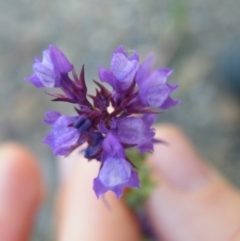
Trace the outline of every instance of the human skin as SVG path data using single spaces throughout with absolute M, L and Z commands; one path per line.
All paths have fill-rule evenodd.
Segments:
M 168 125 L 156 127 L 158 137 L 166 141 L 168 145 L 156 145 L 154 154 L 150 155 L 147 160 L 153 169 L 153 175 L 159 183 L 146 204 L 147 215 L 159 240 L 168 241 L 240 241 L 240 192 L 226 181 L 220 174 L 207 164 L 198 155 L 184 134 L 176 127 Z M 92 180 L 98 174 L 99 163 L 85 161 L 78 153 L 74 153 L 67 158 L 59 161 L 61 184 L 56 201 L 56 213 L 57 217 L 56 240 L 61 241 L 77 241 L 81 240 L 88 241 L 140 241 L 140 228 L 134 215 L 126 208 L 121 199 L 117 200 L 112 193 L 108 193 L 105 197 L 110 206 L 110 210 L 102 199 L 97 200 L 92 188 Z M 27 241 L 32 228 L 32 221 L 43 198 L 43 183 L 40 169 L 34 156 L 29 150 L 19 144 L 7 143 L 0 146 L 0 240 L 9 241 Z

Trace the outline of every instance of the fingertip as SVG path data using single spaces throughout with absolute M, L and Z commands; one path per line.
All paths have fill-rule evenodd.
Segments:
M 239 193 L 228 184 L 224 178 L 220 175 L 199 156 L 191 143 L 182 131 L 177 127 L 170 125 L 156 126 L 157 138 L 167 141 L 166 145 L 160 144 L 156 146 L 154 154 L 148 158 L 154 167 L 155 172 L 161 177 L 161 181 L 158 187 L 156 187 L 149 199 L 146 206 L 148 215 L 151 222 L 157 235 L 165 240 L 230 240 L 229 237 L 236 231 L 239 226 L 239 215 L 240 211 L 239 207 L 240 199 Z
M 8 142 L 1 145 L 0 146 L 0 164 L 5 165 L 11 164 L 17 171 L 22 172 L 27 179 L 31 180 L 34 184 L 35 188 L 33 188 L 36 192 L 39 195 L 35 195 L 40 202 L 43 198 L 44 194 L 44 186 L 42 178 L 42 176 L 40 168 L 38 161 L 36 157 L 29 148 L 21 144 L 14 142 Z
M 203 160 L 197 153 L 193 146 L 181 129 L 173 125 L 162 125 L 156 126 L 156 137 L 167 143 L 165 144 L 159 144 L 155 145 L 155 149 L 153 154 L 149 158 L 150 163 L 155 167 L 161 177 L 169 184 L 181 189 L 194 189 L 206 185 L 209 180 L 209 168 Z
M 77 162 L 70 174 L 68 180 L 65 181 L 61 193 L 58 210 L 60 219 L 58 225 L 58 240 L 64 241 L 71 240 L 71 241 L 78 240 L 99 241 L 112 240 L 121 241 L 130 240 L 132 241 L 140 239 L 139 234 L 139 228 L 134 217 L 123 203 L 122 200 L 117 199 L 114 193 L 108 192 L 104 198 L 97 199 L 97 198 L 92 188 L 93 186 L 93 180 L 98 174 L 100 163 L 96 161 L 89 161 L 85 160 L 79 156 L 79 153 L 75 152 L 67 160 L 71 162 L 71 158 L 77 158 Z
M 38 167 L 36 159 L 32 153 L 25 147 L 14 142 L 8 142 L 0 146 L 0 221 L 3 225 L 0 226 L 0 240 L 4 240 L 8 241 L 15 240 L 24 240 L 28 237 L 31 227 L 33 218 L 43 196 L 43 185 L 39 167 Z

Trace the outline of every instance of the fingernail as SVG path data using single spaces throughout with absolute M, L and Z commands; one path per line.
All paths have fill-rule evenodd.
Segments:
M 157 133 L 159 138 L 167 142 L 167 144 L 161 144 L 155 147 L 154 154 L 150 158 L 160 174 L 164 180 L 168 182 L 172 185 L 178 188 L 185 190 L 192 190 L 200 188 L 206 186 L 210 179 L 210 173 L 206 165 L 196 153 L 194 149 L 183 133 L 175 127 L 163 127 L 159 128 Z

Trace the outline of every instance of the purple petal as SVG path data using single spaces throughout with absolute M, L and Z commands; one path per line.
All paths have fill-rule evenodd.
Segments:
M 151 126 L 155 123 L 156 119 L 156 114 L 144 114 L 142 118 L 142 119 L 146 125 L 150 127 Z
M 117 82 L 117 86 L 115 86 L 115 90 L 118 92 L 123 92 L 127 90 L 130 86 L 132 82 L 136 72 L 138 68 L 138 61 L 134 59 L 135 60 L 130 60 L 124 55 L 120 53 L 115 53 L 117 54 L 113 54 L 113 57 L 111 61 L 110 69 L 111 71 L 118 81 Z
M 172 92 L 178 88 L 179 87 L 178 84 L 172 84 L 174 85 L 167 84 L 171 92 Z
M 168 97 L 165 102 L 161 105 L 161 108 L 165 110 L 166 109 L 170 108 L 179 104 L 181 104 L 181 101 L 179 100 L 174 100 L 170 97 Z
M 140 188 L 140 183 L 138 175 L 136 171 L 131 170 L 130 177 L 128 181 L 129 182 L 124 183 L 114 186 L 107 186 L 100 181 L 99 177 L 95 178 L 93 182 L 93 188 L 98 198 L 103 194 L 110 190 L 114 192 L 116 194 L 117 198 L 120 198 L 122 196 L 124 187 Z
M 77 144 L 77 141 L 79 137 L 79 133 L 76 130 L 72 129 L 65 129 L 59 134 L 58 132 L 54 131 L 50 132 L 49 135 L 47 135 L 43 141 L 43 143 L 49 145 L 52 149 L 55 156 L 62 155 L 67 155 L 71 150 L 74 145 Z
M 50 58 L 50 54 L 49 50 L 45 50 L 44 52 L 43 50 L 43 58 L 42 62 L 37 62 L 33 64 L 33 69 L 35 73 L 35 74 L 39 79 L 43 86 L 50 88 L 52 88 L 58 85 L 59 80 L 60 76 L 57 72 L 55 72 L 53 64 Z
M 149 140 L 148 142 L 138 145 L 138 148 L 141 153 L 148 152 L 150 151 L 151 153 L 154 149 L 154 145 L 152 140 Z
M 134 60 L 139 61 L 139 56 L 137 52 L 135 50 L 134 53 L 133 52 L 132 56 L 128 57 L 128 53 L 126 52 L 129 52 L 125 50 L 124 46 L 120 46 L 120 47 L 116 49 L 113 53 L 114 54 L 118 54 L 118 53 L 122 54 L 127 58 L 129 59 L 127 60 Z
M 119 141 L 115 136 L 110 133 L 108 133 L 104 140 L 102 145 L 104 152 L 104 159 L 107 159 L 107 157 L 116 157 L 121 158 L 125 157 L 125 153 L 123 148 Z
M 61 74 L 66 74 L 73 69 L 73 67 L 69 62 L 67 59 L 60 50 L 58 50 L 55 46 L 51 45 L 48 50 L 44 50 L 43 53 L 43 57 L 42 61 L 38 58 L 35 57 L 35 62 L 33 65 L 34 75 L 29 78 L 26 78 L 26 80 L 31 82 L 37 87 L 48 87 L 46 88 L 60 87 L 61 83 L 61 78 L 62 78 Z
M 116 83 L 117 81 L 115 77 L 110 71 L 103 67 L 100 67 L 98 71 L 100 80 L 103 82 L 106 82 L 114 88 L 115 88 Z
M 127 54 L 125 50 L 124 46 L 121 46 L 119 47 L 115 50 L 114 50 L 113 54 L 120 54 L 118 53 L 122 54 L 127 58 L 128 58 Z
M 35 87 L 40 88 L 45 87 L 41 82 L 39 78 L 34 74 L 30 77 L 25 78 L 25 80 L 32 83 Z
M 66 57 L 56 46 L 52 45 L 50 45 L 49 48 L 51 60 L 53 64 L 55 69 L 61 73 L 67 73 L 73 70 L 73 66 L 70 63 Z
M 164 69 L 159 69 L 154 71 L 148 78 L 145 82 L 155 83 L 159 85 L 162 84 L 162 85 L 167 83 L 167 80 L 169 76 L 170 76 L 173 71 L 171 69 L 163 68 Z
M 53 125 L 57 119 L 61 116 L 62 116 L 59 112 L 53 111 L 49 111 L 45 113 L 45 117 L 44 122 L 49 125 Z
M 123 148 L 116 137 L 115 138 L 112 134 L 108 134 L 106 138 L 104 139 L 103 144 L 103 165 L 100 170 L 98 177 L 94 179 L 94 183 L 93 188 L 98 198 L 101 195 L 109 190 L 114 192 L 118 198 L 122 195 L 124 187 L 134 187 L 139 188 L 139 181 L 138 176 L 136 172 L 132 170 L 131 164 L 126 160 L 126 156 Z
M 130 178 L 131 174 L 131 165 L 123 158 L 118 158 L 110 157 L 105 160 L 98 177 L 102 184 L 109 187 L 112 187 L 120 185 L 124 183 L 127 183 Z
M 151 69 L 153 65 L 154 61 L 155 58 L 153 54 L 149 55 L 141 65 L 138 70 L 136 76 L 136 81 L 139 86 L 142 84 L 143 84 L 144 81 L 150 74 Z
M 54 67 L 52 61 L 50 57 L 50 52 L 49 50 L 45 50 L 44 52 L 43 50 L 43 59 L 41 62 L 40 60 L 35 58 L 35 62 L 36 61 L 33 65 L 33 69 L 35 73 L 34 75 L 27 79 L 27 80 L 31 82 L 37 87 L 46 87 L 50 88 L 55 87 L 60 84 L 59 83 L 60 79 L 60 75 L 54 70 Z
M 35 62 L 41 62 L 41 59 L 37 56 L 34 57 Z
M 138 117 L 129 117 L 127 118 L 117 119 L 117 126 L 116 128 L 112 130 L 112 132 L 118 139 L 122 144 L 131 145 L 142 145 L 150 141 L 151 141 L 155 134 L 155 132 L 150 127 L 148 122 L 142 118 Z
M 114 90 L 120 94 L 121 94 L 127 90 L 131 85 L 135 76 L 138 66 L 139 57 L 137 53 L 135 51 L 134 54 L 130 57 L 128 57 L 127 53 L 124 48 L 125 47 L 121 46 L 113 52 L 113 54 L 110 65 L 110 71 L 104 68 L 103 67 L 99 68 L 99 76 L 101 80 L 101 81 L 109 83 L 114 89 Z
M 70 124 L 72 124 L 75 118 L 62 115 L 61 117 L 60 117 L 54 122 L 52 131 L 47 135 L 43 141 L 43 142 L 51 147 L 55 155 L 64 155 L 68 154 L 72 147 L 76 145 L 79 138 L 79 134 L 78 130 L 72 127 L 69 127 Z
M 153 85 L 149 86 L 142 86 L 146 88 L 141 88 L 139 92 L 140 97 L 143 103 L 149 106 L 154 107 L 156 108 L 161 106 L 166 100 L 168 97 L 170 93 L 170 89 L 165 85 Z
M 130 60 L 137 60 L 135 61 L 139 62 L 139 56 L 137 52 L 135 50 L 133 54 L 133 55 L 127 58 Z
M 172 73 L 172 70 L 168 69 L 164 68 L 166 69 L 160 69 L 155 71 L 146 79 L 142 82 L 141 83 L 139 91 L 139 95 L 141 99 L 142 102 L 146 105 L 157 108 L 157 107 L 161 107 L 161 106 L 167 99 L 172 91 L 172 90 L 171 86 L 167 84 L 167 80 L 168 76 Z

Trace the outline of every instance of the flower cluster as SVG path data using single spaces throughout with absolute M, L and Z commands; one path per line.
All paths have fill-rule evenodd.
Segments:
M 84 65 L 79 76 L 76 73 L 73 66 L 66 57 L 57 47 L 50 45 L 48 50 L 43 51 L 43 60 L 36 58 L 33 65 L 34 75 L 25 79 L 38 88 L 44 87 L 51 88 L 61 88 L 62 94 L 50 94 L 55 98 L 52 100 L 67 102 L 75 104 L 76 116 L 67 116 L 55 111 L 46 112 L 45 123 L 52 126 L 52 130 L 45 138 L 43 142 L 51 147 L 55 155 L 67 155 L 87 141 L 88 146 L 85 150 L 85 157 L 89 160 L 95 159 L 102 163 L 98 175 L 93 182 L 93 189 L 98 197 L 111 189 L 119 198 L 122 195 L 124 187 L 128 187 L 139 188 L 139 181 L 137 169 L 128 158 L 125 153 L 125 149 L 133 147 L 138 149 L 141 152 L 149 152 L 153 151 L 153 144 L 160 141 L 154 139 L 155 132 L 152 126 L 155 121 L 157 115 L 160 111 L 177 105 L 179 101 L 173 100 L 170 96 L 171 92 L 177 88 L 177 85 L 171 85 L 166 81 L 173 70 L 164 68 L 160 69 L 152 70 L 153 60 L 152 54 L 141 64 L 139 64 L 139 55 L 135 51 L 130 57 L 122 46 L 115 50 L 112 57 L 109 69 L 102 67 L 99 68 L 99 74 L 100 82 L 94 81 L 98 87 L 95 95 L 87 95 L 87 89 L 84 74 Z M 109 91 L 101 82 L 106 82 L 112 87 L 112 91 Z M 72 78 L 68 77 L 70 72 L 72 73 Z M 113 108 L 109 111 L 109 106 Z

